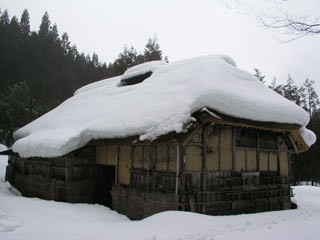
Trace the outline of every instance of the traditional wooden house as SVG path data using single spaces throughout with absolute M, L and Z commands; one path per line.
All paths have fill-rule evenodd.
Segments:
M 314 134 L 305 128 L 309 120 L 309 116 L 304 110 L 267 88 L 250 74 L 237 68 L 233 60 L 225 56 L 207 56 L 169 64 L 158 62 L 147 63 L 131 68 L 122 76 L 88 85 L 77 91 L 75 95 L 52 111 L 16 132 L 16 141 L 12 149 L 6 176 L 7 180 L 26 196 L 72 202 L 96 202 L 104 204 L 134 219 L 140 219 L 164 210 L 180 210 L 211 214 L 228 214 L 286 209 L 291 208 L 291 194 L 290 185 L 292 173 L 292 154 L 307 150 L 315 140 Z

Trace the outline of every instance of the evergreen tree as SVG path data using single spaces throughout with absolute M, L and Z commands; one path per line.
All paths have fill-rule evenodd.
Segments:
M 283 85 L 282 90 L 283 91 L 282 95 L 291 101 L 295 102 L 297 105 L 302 106 L 303 104 L 303 99 L 299 93 L 300 93 L 299 88 L 300 87 L 296 86 L 293 80 L 290 75 L 291 74 L 288 74 L 288 78 L 286 83 L 287 84 Z
M 305 97 L 305 102 L 306 110 L 309 112 L 310 116 L 313 116 L 314 112 L 315 113 L 319 106 L 320 102 L 317 94 L 314 88 L 314 84 L 315 84 L 314 80 L 309 80 L 308 78 L 304 81 L 303 85 L 303 89 L 305 93 L 304 95 Z
M 160 49 L 160 47 L 157 41 L 157 38 L 155 37 L 153 38 L 149 38 L 146 43 L 143 55 L 144 57 L 144 62 L 152 61 L 157 60 L 162 60 L 162 52 Z
M 10 21 L 9 15 L 7 10 L 5 10 L 2 14 L 0 18 L 0 23 L 3 25 L 7 25 L 11 22 Z
M 95 67 L 98 67 L 99 66 L 99 62 L 98 55 L 95 53 L 93 53 L 92 58 L 92 62 Z
M 20 21 L 20 25 L 22 33 L 26 35 L 30 35 L 30 20 L 29 13 L 27 9 L 25 9 L 22 14 Z
M 71 50 L 69 38 L 68 34 L 66 32 L 62 34 L 61 40 L 61 44 L 65 55 L 67 55 Z
M 9 147 L 12 143 L 13 139 L 12 135 L 14 130 L 26 124 L 32 120 L 36 117 L 38 117 L 37 106 L 32 106 L 32 102 L 30 96 L 30 90 L 26 82 L 23 81 L 16 84 L 9 88 L 7 92 L 3 93 L 0 98 L 0 113 L 1 111 L 0 119 L 0 123 L 2 135 L 2 141 L 6 143 Z
M 40 37 L 45 37 L 49 36 L 49 32 L 51 31 L 51 23 L 50 21 L 48 12 L 45 12 L 45 13 L 42 18 L 38 33 Z
M 68 52 L 70 56 L 71 56 L 74 61 L 76 57 L 77 56 L 79 55 L 79 53 L 77 49 L 76 45 L 73 45 Z
M 133 66 L 138 64 L 138 56 L 137 52 L 133 46 L 132 46 L 129 48 L 125 45 L 123 52 L 121 52 L 116 60 L 112 65 L 112 72 L 115 76 L 123 74 L 127 69 Z
M 269 89 L 270 88 L 279 94 L 283 96 L 284 96 L 283 86 L 284 85 L 280 84 L 278 86 L 276 78 L 274 77 L 271 83 L 271 85 L 269 85 Z
M 49 32 L 49 35 L 55 43 L 59 42 L 60 41 L 59 39 L 59 35 L 57 27 L 56 23 L 55 25 L 54 23 Z
M 125 47 L 118 57 L 113 63 L 105 64 L 101 64 L 96 53 L 91 56 L 83 53 L 79 53 L 75 45 L 71 46 L 68 34 L 64 33 L 60 38 L 58 31 L 57 24 L 51 25 L 48 12 L 43 15 L 38 32 L 30 32 L 30 19 L 28 11 L 24 10 L 21 16 L 20 23 L 15 16 L 10 21 L 8 11 L 0 12 L 0 51 L 1 55 L 0 68 L 1 77 L 0 80 L 0 141 L 5 142 L 9 146 L 12 141 L 12 133 L 18 128 L 55 107 L 63 101 L 71 96 L 76 89 L 84 85 L 104 78 L 122 74 L 128 68 L 145 61 L 143 54 L 138 54 L 134 47 Z M 159 50 L 156 45 L 155 50 Z
M 265 79 L 264 81 L 265 78 L 265 75 L 262 75 L 261 71 L 259 69 L 255 68 L 254 69 L 255 73 L 254 76 L 258 78 L 262 83 L 265 83 Z

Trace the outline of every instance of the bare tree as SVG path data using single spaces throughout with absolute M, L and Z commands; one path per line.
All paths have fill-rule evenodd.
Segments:
M 308 35 L 313 35 L 320 34 L 320 23 L 319 19 L 315 19 L 311 20 L 307 17 L 303 17 L 299 16 L 295 17 L 286 13 L 281 16 L 260 16 L 259 19 L 260 21 L 266 28 L 277 29 L 287 34 L 295 35 L 295 37 L 289 40 L 294 40 L 301 37 Z
M 275 30 L 280 33 L 292 35 L 289 39 L 284 41 L 291 41 L 304 36 L 309 35 L 316 35 L 320 34 L 320 17 L 303 16 L 302 13 L 297 13 L 293 12 L 290 8 L 290 0 L 277 0 L 261 1 L 239 0 L 218 0 L 219 3 L 230 9 L 235 9 L 239 11 L 254 14 L 257 18 L 260 23 L 266 28 Z M 275 10 L 274 13 L 268 13 L 262 10 L 258 11 L 258 10 L 254 8 L 253 3 L 257 4 L 257 2 L 262 3 L 262 2 L 267 3 Z

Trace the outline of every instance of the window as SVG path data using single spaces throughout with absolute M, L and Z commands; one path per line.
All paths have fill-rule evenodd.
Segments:
M 260 135 L 260 148 L 263 149 L 276 150 L 278 149 L 277 138 L 277 134 L 276 134 L 272 132 L 261 132 Z
M 252 129 L 245 129 L 237 128 L 236 130 L 235 128 L 236 146 L 236 147 L 253 148 L 257 148 L 257 144 L 258 136 L 257 131 L 256 131 Z
M 278 134 L 270 131 L 261 131 L 254 129 L 236 128 L 235 133 L 236 147 L 245 148 L 257 148 L 258 146 L 258 136 L 259 138 L 260 149 L 275 150 L 279 149 L 278 148 Z

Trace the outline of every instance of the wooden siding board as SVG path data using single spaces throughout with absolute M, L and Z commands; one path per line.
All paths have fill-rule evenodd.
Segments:
M 96 163 L 99 164 L 103 164 L 103 165 L 107 164 L 106 157 L 107 159 L 106 151 L 107 153 L 107 148 L 106 144 L 98 144 L 96 148 Z
M 207 137 L 206 142 L 207 140 L 206 147 L 207 151 L 206 152 L 206 169 L 209 171 L 218 171 L 219 169 L 219 138 L 218 131 L 216 131 L 214 130 L 214 126 L 209 126 L 207 132 Z
M 270 152 L 269 155 L 269 171 L 278 171 L 278 153 L 276 152 Z
M 254 149 L 247 149 L 246 152 L 246 161 L 247 169 L 245 170 L 250 171 L 257 171 L 257 151 Z
M 280 164 L 280 175 L 283 176 L 288 176 L 289 172 L 289 164 L 288 153 L 286 152 L 280 152 L 279 156 Z
M 135 146 L 134 145 L 133 154 L 133 167 L 136 168 L 143 168 L 142 164 L 143 160 L 143 146 L 139 145 Z
M 229 127 L 222 127 L 220 130 L 220 138 L 221 142 L 220 149 L 220 165 L 221 169 L 220 170 L 228 171 L 232 170 L 232 145 L 233 147 L 232 140 L 232 129 Z
M 157 157 L 156 162 L 156 170 L 161 171 L 165 171 L 167 170 L 168 154 L 168 148 L 167 144 L 160 144 L 158 145 L 157 146 L 157 150 L 156 148 L 157 154 L 156 152 Z
M 186 157 L 185 170 L 188 171 L 201 171 L 202 169 L 202 151 L 201 147 L 191 146 L 186 146 Z
M 246 157 L 246 153 L 245 149 L 236 149 L 235 154 L 235 171 L 238 172 L 245 171 L 246 169 L 246 163 L 245 165 Z
M 172 145 L 170 144 L 168 148 L 169 166 L 168 166 L 169 171 L 175 172 L 177 169 L 177 145 Z
M 116 165 L 116 156 L 117 152 L 116 154 L 117 149 L 116 145 L 107 145 L 107 165 L 114 165 L 112 166 Z
M 129 185 L 130 183 L 130 177 L 131 159 L 131 155 L 130 157 L 131 150 L 131 146 L 129 145 L 120 145 L 119 156 L 119 162 L 118 177 L 119 183 L 125 185 Z
M 262 171 L 268 171 L 268 162 L 269 156 L 267 151 L 260 151 L 259 166 L 259 170 Z

